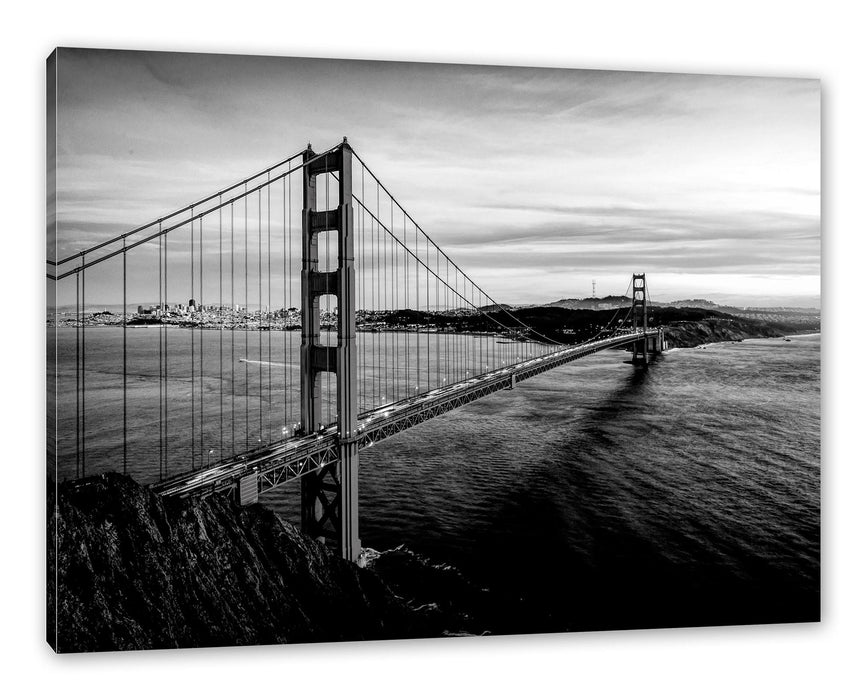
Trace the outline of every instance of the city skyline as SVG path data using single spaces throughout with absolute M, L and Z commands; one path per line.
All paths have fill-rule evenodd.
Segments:
M 740 306 L 816 306 L 820 296 L 820 83 L 808 80 L 253 57 L 65 50 L 59 54 L 57 205 L 57 253 L 65 255 L 129 229 L 254 172 L 310 142 L 322 150 L 346 135 L 430 234 L 497 301 L 508 304 L 547 303 L 565 297 L 589 297 L 594 279 L 600 296 L 621 294 L 632 270 L 652 275 L 654 297 L 661 301 L 699 297 Z M 131 289 L 129 298 L 155 296 Z

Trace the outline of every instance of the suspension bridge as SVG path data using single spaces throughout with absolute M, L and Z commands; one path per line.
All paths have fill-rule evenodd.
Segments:
M 640 367 L 665 348 L 664 329 L 648 326 L 648 294 L 644 274 L 631 275 L 631 305 L 615 310 L 609 321 L 578 343 L 562 343 L 524 322 L 516 311 L 493 300 L 435 243 L 346 141 L 318 153 L 309 147 L 241 181 L 139 227 L 76 251 L 62 250 L 62 237 L 46 266 L 54 334 L 49 340 L 49 462 L 66 479 L 119 469 L 149 483 L 161 497 L 194 497 L 230 491 L 243 506 L 289 481 L 301 479 L 301 530 L 333 545 L 342 557 L 354 561 L 360 556 L 358 500 L 359 452 L 383 439 L 568 362 L 611 348 L 631 349 L 631 362 Z

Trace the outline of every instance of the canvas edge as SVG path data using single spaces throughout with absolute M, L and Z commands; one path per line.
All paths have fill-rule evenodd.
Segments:
M 46 324 L 45 334 L 46 371 L 48 375 L 46 396 L 48 413 L 55 415 L 55 420 L 46 420 L 46 525 L 46 618 L 45 623 L 47 644 L 59 654 L 57 620 L 58 569 L 57 564 L 58 555 L 56 486 L 57 480 L 56 441 L 57 437 L 56 410 L 51 411 L 51 404 L 56 401 L 56 348 L 51 352 L 51 337 Z M 56 250 L 57 221 L 56 184 L 57 168 L 56 156 L 57 150 L 57 80 L 59 49 L 55 48 L 46 59 L 46 192 L 46 261 L 48 250 Z M 46 278 L 46 300 L 49 311 L 56 311 L 56 283 Z M 54 528 L 52 537 L 52 523 Z

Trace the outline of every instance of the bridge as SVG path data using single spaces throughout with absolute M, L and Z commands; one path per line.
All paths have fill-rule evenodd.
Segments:
M 552 339 L 519 317 L 519 313 L 494 301 L 434 242 L 345 140 L 317 154 L 310 146 L 256 174 L 139 227 L 77 251 L 55 250 L 46 275 L 55 301 L 55 377 L 48 387 L 57 402 L 55 421 L 49 421 L 49 456 L 68 477 L 119 468 L 151 481 L 153 491 L 161 497 L 198 497 L 230 491 L 241 505 L 255 503 L 262 493 L 301 478 L 301 528 L 306 534 L 332 544 L 342 557 L 354 561 L 360 556 L 358 500 L 359 453 L 363 449 L 425 421 L 581 357 L 612 348 L 631 349 L 631 362 L 640 368 L 665 348 L 664 329 L 649 327 L 646 275 L 631 275 L 631 305 L 617 310 L 592 336 L 571 344 Z M 157 300 L 130 313 L 130 296 L 141 302 L 151 293 Z M 121 303 L 120 312 L 112 312 L 106 299 Z

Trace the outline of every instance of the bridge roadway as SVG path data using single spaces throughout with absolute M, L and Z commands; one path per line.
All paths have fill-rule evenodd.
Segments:
M 655 334 L 657 329 L 640 329 L 577 345 L 567 346 L 538 358 L 524 361 L 454 384 L 386 405 L 359 415 L 357 438 L 360 450 L 418 424 L 497 391 L 513 388 L 516 383 L 558 366 L 597 352 L 629 344 Z M 205 496 L 211 493 L 239 489 L 241 502 L 254 502 L 258 495 L 339 459 L 337 425 L 331 425 L 314 434 L 283 439 L 266 447 L 243 453 L 205 469 L 178 475 L 154 485 L 152 489 L 158 496 L 169 497 Z

